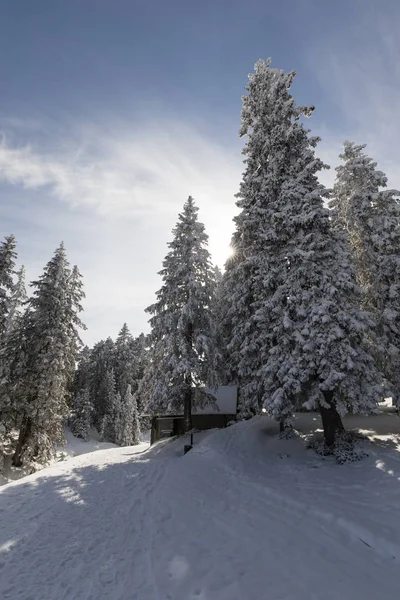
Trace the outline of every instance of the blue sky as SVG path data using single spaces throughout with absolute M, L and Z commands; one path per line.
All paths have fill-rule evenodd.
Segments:
M 20 263 L 25 263 L 29 279 L 36 277 L 60 241 L 64 239 L 71 262 L 77 263 L 83 273 L 87 295 L 84 319 L 89 328 L 84 338 L 89 344 L 108 335 L 114 337 L 125 320 L 135 335 L 148 328 L 144 308 L 151 303 L 160 284 L 157 274 L 178 212 L 189 193 L 195 197 L 210 236 L 210 249 L 216 262 L 222 265 L 227 255 L 235 210 L 234 195 L 238 188 L 242 167 L 238 134 L 241 98 L 247 77 L 257 59 L 272 56 L 273 66 L 298 72 L 293 91 L 299 103 L 315 104 L 316 111 L 308 126 L 323 138 L 318 154 L 335 168 L 341 143 L 346 138 L 368 143 L 369 152 L 388 174 L 390 187 L 400 186 L 398 141 L 400 137 L 398 111 L 400 87 L 400 8 L 396 0 L 296 0 L 264 1 L 116 0 L 3 0 L 0 5 L 0 197 L 1 237 L 13 231 L 18 239 Z M 325 184 L 332 184 L 334 169 L 323 175 Z

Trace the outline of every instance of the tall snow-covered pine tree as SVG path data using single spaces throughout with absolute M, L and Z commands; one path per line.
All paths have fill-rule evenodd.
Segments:
M 228 275 L 230 291 L 227 301 L 231 325 L 231 343 L 235 368 L 247 402 L 265 407 L 271 415 L 281 422 L 289 419 L 298 404 L 321 411 L 326 441 L 331 446 L 338 431 L 343 428 L 340 416 L 349 411 L 366 412 L 373 410 L 379 397 L 379 374 L 375 368 L 368 343 L 371 323 L 369 316 L 358 309 L 359 299 L 347 243 L 342 234 L 332 230 L 328 210 L 322 205 L 326 191 L 318 181 L 317 174 L 324 166 L 314 155 L 318 139 L 310 136 L 300 119 L 311 115 L 313 108 L 297 106 L 289 91 L 295 75 L 271 68 L 270 61 L 260 61 L 255 66 L 255 72 L 249 76 L 248 93 L 243 99 L 242 119 L 240 135 L 249 137 L 244 149 L 245 169 L 237 203 L 241 211 L 237 217 L 234 244 L 237 256 Z
M 376 162 L 364 153 L 365 145 L 357 145 L 351 142 L 345 142 L 341 157 L 342 163 L 336 170 L 337 176 L 330 204 L 334 226 L 338 229 L 345 232 L 349 241 L 356 270 L 357 281 L 362 291 L 362 307 L 370 312 L 376 324 L 376 336 L 375 357 L 384 374 L 388 388 L 396 404 L 400 404 L 400 217 L 399 190 L 386 189 L 387 181 L 385 174 L 378 170 Z
M 81 290 L 72 295 L 70 282 L 71 272 L 62 243 L 45 269 L 42 276 L 32 284 L 34 291 L 28 303 L 28 307 L 23 319 L 20 338 L 23 343 L 23 354 L 16 359 L 19 366 L 19 377 L 14 380 L 12 390 L 14 404 L 18 409 L 19 437 L 12 463 L 17 466 L 26 461 L 47 462 L 52 456 L 56 447 L 63 439 L 63 420 L 68 412 L 68 402 L 72 381 L 72 368 L 77 358 L 80 303 L 83 294 Z
M 150 355 L 149 365 L 141 387 L 147 397 L 149 411 L 184 411 L 185 430 L 191 429 L 191 417 L 193 404 L 201 401 L 202 394 L 192 394 L 194 387 L 205 385 L 217 386 L 221 359 L 216 342 L 216 327 L 212 307 L 215 291 L 215 274 L 207 247 L 208 240 L 203 223 L 198 222 L 198 210 L 191 196 L 185 203 L 173 233 L 174 238 L 168 245 L 170 249 L 163 263 L 163 268 L 160 272 L 163 282 L 161 289 L 157 292 L 157 302 L 146 310 L 151 314 Z

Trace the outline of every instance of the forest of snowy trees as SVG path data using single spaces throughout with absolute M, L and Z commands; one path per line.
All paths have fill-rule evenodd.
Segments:
M 86 439 L 94 426 L 103 439 L 121 445 L 139 444 L 143 416 L 169 412 L 184 414 L 186 431 L 190 430 L 192 409 L 209 399 L 200 388 L 235 383 L 239 390 L 239 419 L 266 412 L 280 424 L 281 431 L 290 433 L 297 410 L 319 411 L 322 419 L 326 447 L 333 447 L 344 431 L 342 417 L 347 413 L 372 414 L 384 396 L 400 403 L 400 277 L 400 192 L 388 189 L 386 177 L 365 152 L 365 146 L 345 141 L 332 191 L 320 184 L 317 173 L 328 167 L 315 155 L 319 140 L 304 126 L 304 118 L 311 118 L 314 107 L 298 106 L 290 92 L 295 75 L 272 68 L 269 60 L 259 60 L 249 78 L 242 109 L 240 136 L 245 137 L 244 171 L 238 194 L 232 250 L 223 274 L 212 264 L 205 227 L 198 219 L 198 209 L 190 196 L 183 205 L 160 274 L 162 282 L 154 304 L 148 307 L 150 334 L 133 337 L 125 323 L 114 342 L 110 337 L 87 349 L 80 341 L 83 290 L 80 272 L 69 264 L 61 244 L 27 297 L 23 268 L 16 269 L 16 242 L 12 234 L 0 245 L 0 442 L 11 444 L 14 465 L 48 462 L 61 442 L 67 421 L 74 435 Z
M 146 338 L 143 334 L 134 339 L 125 323 L 114 342 L 111 338 L 99 342 L 91 349 L 84 347 L 80 354 L 73 384 L 73 411 L 70 421 L 73 434 L 87 440 L 91 426 L 95 427 L 104 440 L 125 446 L 140 443 L 140 416 L 143 412 L 143 404 L 138 400 L 137 390 L 143 375 L 147 355 Z

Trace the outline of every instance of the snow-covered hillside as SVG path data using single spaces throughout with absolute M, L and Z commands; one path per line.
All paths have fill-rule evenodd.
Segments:
M 147 451 L 145 446 L 109 449 L 75 457 L 0 489 L 0 597 L 5 600 L 338 600 L 372 600 L 398 597 L 399 585 L 400 543 L 400 488 L 399 419 L 394 415 L 387 415 L 383 435 L 369 449 L 370 457 L 361 462 L 339 466 L 330 458 L 324 459 L 305 449 L 303 440 L 278 441 L 275 423 L 263 416 L 222 430 L 199 435 L 194 449 L 183 457 L 183 440 L 161 442 Z M 299 422 L 304 431 L 314 425 L 307 414 Z M 373 430 L 378 422 L 369 418 L 361 428 Z

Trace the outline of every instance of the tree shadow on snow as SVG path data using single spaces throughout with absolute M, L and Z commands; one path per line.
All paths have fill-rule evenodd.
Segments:
M 72 591 L 73 579 L 79 579 L 79 588 L 84 589 L 86 578 L 93 590 L 82 598 L 101 598 L 102 581 L 114 576 L 111 572 L 129 572 L 139 559 L 135 554 L 138 544 L 130 541 L 139 540 L 139 547 L 148 545 L 150 527 L 145 527 L 167 466 L 168 459 L 183 454 L 182 447 L 176 448 L 166 440 L 144 452 L 134 453 L 132 459 L 121 463 L 70 466 L 67 461 L 41 471 L 21 482 L 0 488 L 0 599 L 5 600 L 20 598 L 26 600 L 76 598 Z M 127 590 L 126 598 L 141 598 L 134 595 L 132 590 Z M 35 591 L 36 587 L 40 587 L 41 592 Z M 162 457 L 164 462 L 157 462 Z

